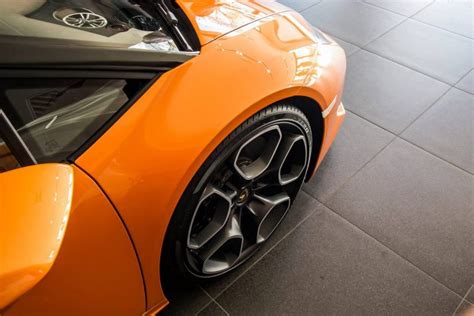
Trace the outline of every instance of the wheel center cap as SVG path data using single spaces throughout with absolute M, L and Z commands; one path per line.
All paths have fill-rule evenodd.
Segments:
M 241 190 L 238 196 L 237 201 L 238 204 L 244 204 L 248 199 L 250 195 L 250 190 L 247 188 L 243 188 L 245 189 Z

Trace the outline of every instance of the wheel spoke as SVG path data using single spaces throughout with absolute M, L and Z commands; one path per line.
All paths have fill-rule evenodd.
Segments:
M 202 273 L 207 274 L 214 274 L 225 270 L 229 268 L 237 261 L 241 254 L 244 240 L 239 224 L 238 217 L 234 214 L 230 219 L 225 228 L 218 233 L 215 237 L 199 250 L 199 257 L 202 263 Z
M 250 221 L 249 225 L 252 225 L 255 236 L 256 243 L 264 242 L 273 232 L 279 224 L 290 207 L 291 202 L 290 197 L 285 193 L 284 192 L 268 197 L 255 194 L 252 200 L 247 207 L 247 209 L 250 213 Z
M 234 160 L 234 166 L 238 173 L 246 180 L 250 180 L 254 179 L 263 173 L 269 166 L 277 150 L 282 137 L 281 131 L 278 125 L 274 125 L 259 133 L 243 144 L 239 149 Z
M 303 135 L 290 134 L 284 136 L 276 154 L 269 169 L 270 179 L 272 181 L 277 181 L 281 186 L 288 184 L 297 180 L 300 176 L 306 167 L 308 154 L 306 140 Z
M 230 215 L 232 204 L 232 200 L 230 196 L 221 190 L 211 185 L 208 185 L 205 190 L 195 210 L 188 233 L 188 239 L 187 246 L 191 249 L 196 249 L 200 248 L 221 230 L 226 223 Z

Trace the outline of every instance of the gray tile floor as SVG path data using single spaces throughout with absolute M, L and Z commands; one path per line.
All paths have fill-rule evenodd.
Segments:
M 313 180 L 304 186 L 303 191 L 282 225 L 268 243 L 246 264 L 217 282 L 189 286 L 164 313 L 172 315 L 267 315 L 362 314 L 445 315 L 460 314 L 474 304 L 474 102 L 473 63 L 474 49 L 473 2 L 469 0 L 372 0 L 359 1 L 343 0 L 283 0 L 285 4 L 298 10 L 313 24 L 329 34 L 344 47 L 348 56 L 348 69 L 344 101 L 348 111 L 346 122 L 328 155 Z

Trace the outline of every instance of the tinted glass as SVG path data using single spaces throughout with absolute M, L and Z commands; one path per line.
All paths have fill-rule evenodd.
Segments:
M 154 0 L 22 0 L 18 1 L 10 0 L 0 0 L 0 34 L 7 35 L 62 39 L 68 41 L 77 41 L 107 43 L 119 48 L 140 49 L 163 51 L 176 51 L 177 48 L 173 40 L 165 31 Z
M 0 173 L 20 167 L 19 166 L 19 164 L 15 157 L 12 154 L 10 150 L 0 136 Z
M 90 138 L 136 93 L 142 83 L 138 81 L 99 79 L 0 79 L 0 85 L 3 89 L 0 94 L 0 107 L 5 113 L 31 152 L 38 162 L 50 162 L 64 160 L 81 146 Z

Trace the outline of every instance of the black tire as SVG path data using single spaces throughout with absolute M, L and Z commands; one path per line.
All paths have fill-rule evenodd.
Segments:
M 286 167 L 287 161 L 295 155 L 295 160 L 301 160 L 303 151 L 296 152 L 295 145 L 289 145 L 285 158 L 278 158 L 284 155 L 279 153 L 284 143 L 290 143 L 284 138 L 299 134 L 304 136 L 306 148 L 303 169 L 297 179 L 287 185 L 281 185 L 281 190 L 289 196 L 288 205 L 292 203 L 300 189 L 306 175 L 311 155 L 313 140 L 309 121 L 301 111 L 292 105 L 284 104 L 278 104 L 269 107 L 257 113 L 242 124 L 225 139 L 210 156 L 195 175 L 182 196 L 172 218 L 166 234 L 162 255 L 161 268 L 162 281 L 168 296 L 172 290 L 170 285 L 180 283 L 176 280 L 215 278 L 230 271 L 250 258 L 254 251 L 260 249 L 261 243 L 255 244 L 244 258 L 238 259 L 233 265 L 219 273 L 207 274 L 199 273 L 194 265 L 193 256 L 193 250 L 189 248 L 193 228 L 190 224 L 200 226 L 192 220 L 195 212 L 201 214 L 196 209 L 205 189 L 211 184 L 214 188 L 216 181 L 225 183 L 231 168 L 229 161 L 234 161 L 233 168 L 241 170 L 248 166 L 242 164 L 242 169 L 238 165 L 240 155 L 244 156 L 244 151 L 252 152 L 250 147 L 261 148 L 260 144 L 263 140 L 266 147 L 271 147 L 266 143 L 271 143 L 274 132 L 265 132 L 272 129 L 277 124 L 280 131 L 280 141 L 276 145 L 272 156 L 268 160 L 266 168 L 260 177 L 275 179 L 270 170 L 278 173 L 278 185 L 267 184 L 271 182 L 266 179 L 264 190 L 270 191 L 275 190 L 277 186 L 283 183 L 283 169 L 293 170 L 294 166 Z M 273 225 L 278 219 L 277 227 L 287 212 L 282 210 L 286 206 L 279 206 L 278 215 L 272 215 L 275 219 L 267 215 L 278 207 L 274 206 L 261 221 L 258 227 L 258 233 L 268 226 L 267 232 L 273 229 L 268 225 Z M 277 172 L 275 166 L 270 166 L 277 158 L 279 167 Z M 243 238 L 241 242 L 241 254 L 243 246 L 247 241 Z M 243 214 L 237 217 L 243 223 Z M 249 145 L 245 145 L 248 139 L 253 140 Z M 205 199 L 204 203 L 213 204 Z M 252 172 L 260 169 L 251 169 Z M 264 132 L 261 137 L 257 135 Z M 220 199 L 218 196 L 211 198 Z M 298 140 L 303 139 L 299 135 Z M 224 203 L 226 210 L 228 205 Z M 215 234 L 212 238 L 218 238 Z M 301 163 L 296 167 L 300 168 Z M 223 179 L 218 181 L 219 177 Z M 238 198 L 244 195 L 240 194 Z M 271 234 L 273 230 L 266 235 Z M 258 235 L 257 239 L 262 236 Z

